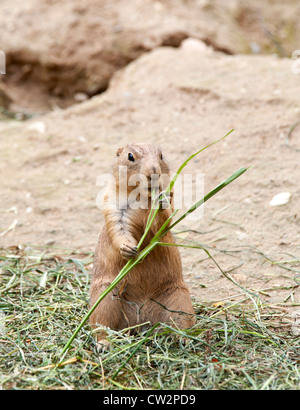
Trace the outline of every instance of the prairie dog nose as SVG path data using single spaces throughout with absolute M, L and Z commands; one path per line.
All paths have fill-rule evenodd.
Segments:
M 156 165 L 152 165 L 152 166 L 147 167 L 147 169 L 145 173 L 145 174 L 150 181 L 153 175 L 158 176 L 159 176 L 161 172 L 160 167 Z
M 160 172 L 159 167 L 158 167 L 154 165 L 152 167 L 152 174 L 160 174 Z

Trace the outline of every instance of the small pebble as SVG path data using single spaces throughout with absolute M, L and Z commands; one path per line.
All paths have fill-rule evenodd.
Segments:
M 276 206 L 285 205 L 289 201 L 291 194 L 288 192 L 283 192 L 278 194 L 273 197 L 269 204 L 271 206 Z

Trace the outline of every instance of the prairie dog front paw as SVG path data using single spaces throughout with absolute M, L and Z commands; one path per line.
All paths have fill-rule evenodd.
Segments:
M 138 253 L 137 246 L 133 246 L 125 243 L 120 247 L 120 252 L 123 258 L 127 260 L 128 260 L 135 257 Z

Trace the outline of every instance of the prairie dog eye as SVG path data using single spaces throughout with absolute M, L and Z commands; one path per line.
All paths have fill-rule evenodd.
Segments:
M 163 160 L 163 154 L 161 152 L 160 157 L 160 159 Z
M 135 160 L 133 154 L 129 153 L 128 154 L 128 160 L 134 162 Z

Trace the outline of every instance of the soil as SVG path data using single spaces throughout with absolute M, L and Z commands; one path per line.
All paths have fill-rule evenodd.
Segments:
M 153 6 L 160 24 L 150 18 L 143 24 L 136 15 L 135 40 L 129 43 L 136 52 L 120 60 L 116 59 L 106 78 L 88 58 L 92 54 L 93 44 L 78 54 L 78 32 L 96 27 L 91 18 L 96 2 L 90 1 L 90 8 L 74 11 L 80 2 L 62 2 L 61 13 L 53 6 L 45 25 L 49 31 L 55 22 L 65 34 L 60 44 L 60 52 L 71 71 L 64 71 L 67 81 L 47 62 L 42 70 L 41 61 L 54 40 L 45 36 L 30 47 L 20 37 L 21 24 L 14 13 L 24 13 L 26 22 L 33 18 L 32 10 L 38 10 L 36 1 L 26 2 L 29 12 L 9 5 L 22 2 L 4 2 L 9 20 L 15 22 L 15 42 L 19 39 L 19 47 L 25 50 L 21 57 L 10 38 L 8 44 L 12 74 L 3 79 L 3 89 L 13 101 L 8 112 L 30 115 L 31 119 L 24 121 L 6 119 L 0 122 L 0 147 L 1 151 L 0 174 L 1 199 L 0 214 L 0 247 L 20 246 L 28 252 L 37 245 L 60 251 L 64 249 L 93 252 L 103 221 L 102 214 L 95 201 L 102 187 L 97 186 L 97 176 L 109 172 L 117 147 L 129 142 L 150 142 L 161 146 L 174 171 L 191 154 L 235 128 L 226 139 L 202 152 L 189 164 L 184 173 L 204 174 L 204 191 L 207 192 L 242 166 L 253 167 L 206 203 L 202 218 L 182 222 L 177 228 L 176 238 L 205 244 L 221 268 L 243 287 L 260 295 L 262 301 L 281 310 L 288 318 L 300 309 L 299 267 L 300 241 L 300 135 L 299 76 L 292 72 L 293 59 L 271 54 L 236 54 L 246 51 L 235 48 L 226 34 L 231 26 L 228 21 L 223 23 L 213 36 L 198 30 L 195 21 L 191 16 L 194 3 L 211 12 L 207 2 L 181 2 L 176 10 L 169 1 L 147 2 L 146 10 Z M 225 277 L 215 263 L 200 249 L 181 249 L 184 273 L 194 299 L 200 303 L 223 303 L 239 301 L 246 297 L 244 292 Z M 120 9 L 108 8 L 106 24 L 102 23 L 104 43 L 109 51 L 111 39 L 107 34 L 131 13 L 131 8 L 120 1 Z M 237 2 L 230 2 L 235 25 L 247 38 L 253 29 L 256 36 L 258 32 L 251 22 L 251 12 L 237 12 Z M 72 8 L 75 44 L 71 42 L 70 34 L 61 20 L 66 7 Z M 84 78 L 79 88 L 74 84 L 79 72 L 73 70 L 79 60 L 87 63 Z M 269 205 L 272 198 L 283 191 L 291 194 L 288 203 L 277 206 Z M 64 84 L 67 89 L 73 81 L 74 85 L 70 99 L 64 91 L 53 93 L 53 84 Z M 86 85 L 93 71 L 97 86 L 93 89 Z M 279 17 L 286 20 L 292 13 L 290 4 Z M 53 2 L 43 1 L 42 17 Z M 174 26 L 161 14 L 169 10 Z M 32 58 L 25 74 L 24 62 L 29 54 Z M 24 73 L 15 81 L 20 65 Z M 49 66 L 54 72 L 49 86 Z M 212 22 L 219 21 L 215 14 L 211 13 Z M 40 66 L 34 72 L 32 61 Z M 76 21 L 74 13 L 81 16 Z M 188 11 L 184 4 L 191 4 Z

